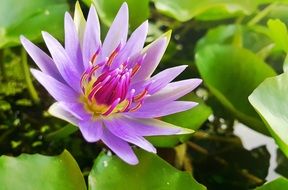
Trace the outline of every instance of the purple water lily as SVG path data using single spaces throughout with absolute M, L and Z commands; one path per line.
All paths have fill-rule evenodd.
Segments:
M 182 134 L 191 133 L 192 131 L 155 119 L 167 115 L 187 110 L 198 104 L 186 101 L 175 101 L 179 98 L 193 90 L 201 83 L 201 79 L 192 79 L 169 83 L 174 79 L 187 67 L 185 66 L 174 67 L 163 71 L 151 77 L 160 60 L 163 55 L 169 41 L 171 32 L 168 32 L 143 49 L 148 29 L 148 22 L 146 21 L 137 28 L 127 41 L 128 27 L 128 8 L 125 2 L 121 7 L 110 28 L 103 43 L 101 43 L 99 22 L 95 8 L 91 6 L 86 23 L 79 5 L 75 6 L 74 21 L 68 13 L 65 14 L 65 48 L 54 38 L 49 34 L 43 31 L 43 37 L 52 57 L 49 56 L 23 36 L 21 36 L 21 41 L 26 50 L 41 70 L 31 69 L 33 75 L 57 101 L 48 109 L 51 114 L 78 126 L 84 138 L 89 142 L 96 142 L 100 140 L 122 159 L 129 164 L 137 164 L 138 160 L 129 143 L 139 146 L 147 151 L 155 153 L 156 149 L 143 136 Z

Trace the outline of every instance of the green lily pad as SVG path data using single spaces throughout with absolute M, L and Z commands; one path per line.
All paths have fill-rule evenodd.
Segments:
M 116 156 L 106 155 L 103 151 L 96 160 L 88 178 L 89 182 L 89 189 L 92 190 L 100 189 L 103 190 L 136 190 L 146 190 L 150 189 L 165 190 L 179 189 L 184 190 L 205 190 L 206 188 L 202 185 L 196 182 L 191 175 L 187 172 L 180 171 L 174 168 L 162 159 L 156 155 L 142 150 L 136 150 L 135 152 L 139 159 L 139 164 L 135 165 L 129 165 L 121 160 Z
M 287 190 L 288 188 L 288 180 L 285 178 L 281 177 L 279 178 L 278 178 L 270 182 L 265 184 L 262 186 L 255 189 L 256 190 Z
M 243 25 L 237 25 L 234 24 L 230 25 L 222 25 L 215 28 L 210 29 L 205 36 L 200 39 L 197 43 L 197 50 L 212 44 L 220 44 L 224 45 L 235 44 L 236 38 L 238 38 L 237 43 L 238 43 L 245 48 L 249 49 L 254 52 L 259 52 L 264 47 L 272 43 L 270 38 L 268 37 L 269 33 L 269 31 L 266 27 L 258 26 L 260 25 L 254 26 L 250 26 L 250 27 Z M 238 36 L 236 37 L 236 33 Z
M 286 155 L 288 158 L 288 105 L 287 107 L 288 97 L 287 95 L 288 91 L 288 73 L 285 73 L 278 76 L 266 79 L 264 82 L 259 85 L 249 97 L 249 101 L 261 116 L 265 122 L 271 134 L 281 149 Z
M 249 15 L 255 11 L 257 7 L 257 3 L 253 1 L 247 0 L 240 0 L 242 1 L 234 0 L 203 0 L 199 1 L 199 0 L 153 0 L 157 9 L 164 14 L 171 17 L 183 22 L 187 21 L 195 17 L 200 20 L 215 20 L 234 17 L 240 15 Z
M 209 89 L 222 104 L 242 122 L 253 129 L 265 134 L 269 134 L 265 126 L 253 108 L 248 101 L 248 97 L 257 86 L 267 77 L 275 76 L 274 70 L 252 52 L 246 49 L 227 45 L 212 45 L 200 49 L 196 54 L 196 65 L 206 85 Z
M 93 0 L 94 5 L 95 5 L 100 18 L 102 22 L 108 26 L 110 26 L 112 23 L 119 9 L 124 2 L 128 3 L 129 13 L 129 23 L 132 29 L 134 29 L 137 27 L 149 17 L 149 0 L 143 0 L 139 1 L 131 0 L 115 0 L 111 1 L 103 0 Z
M 57 156 L 50 157 L 37 154 L 33 155 L 23 154 L 18 157 L 0 156 L 0 179 L 1 189 L 10 190 L 14 190 L 18 189 L 25 190 L 67 190 L 86 190 L 85 180 L 76 162 L 69 152 L 65 150 L 61 155 Z
M 63 26 L 64 14 L 69 8 L 67 2 L 64 0 L 23 0 L 20 2 L 17 0 L 1 0 L 0 11 L 1 15 L 6 15 L 0 17 L 0 48 L 19 45 L 19 35 L 24 35 L 31 40 L 35 41 L 39 40 L 41 35 L 41 31 L 46 31 L 52 34 L 57 37 L 62 37 L 63 33 Z

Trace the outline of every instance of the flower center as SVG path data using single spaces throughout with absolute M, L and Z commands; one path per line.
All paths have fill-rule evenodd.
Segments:
M 130 86 L 131 80 L 140 68 L 143 61 L 146 55 L 141 56 L 132 63 L 130 63 L 130 59 L 128 58 L 116 68 L 111 67 L 114 62 L 115 58 L 121 49 L 119 45 L 111 54 L 105 61 L 96 64 L 96 60 L 99 53 L 100 49 L 92 56 L 89 67 L 83 72 L 81 79 L 81 83 L 80 83 L 83 94 L 80 98 L 80 100 L 84 105 L 85 109 L 89 112 L 95 117 L 102 116 L 107 116 L 115 113 L 131 111 L 135 111 L 140 108 L 143 102 L 144 98 L 148 93 L 148 89 L 149 85 L 146 85 L 142 91 L 135 95 L 135 89 L 131 89 Z

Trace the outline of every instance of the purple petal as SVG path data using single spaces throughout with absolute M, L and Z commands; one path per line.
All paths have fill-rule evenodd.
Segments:
M 185 134 L 193 132 L 192 130 L 184 128 L 179 127 L 156 119 L 147 119 L 133 118 L 128 116 L 124 116 L 120 118 L 116 118 L 117 122 L 126 128 L 128 129 L 125 129 L 131 131 L 134 133 L 139 136 L 149 136 L 168 135 L 172 135 Z
M 91 118 L 91 114 L 85 110 L 83 103 L 73 102 L 60 102 L 66 110 L 70 112 L 70 113 L 76 117 L 81 120 L 86 120 Z
M 184 71 L 187 66 L 185 65 L 181 65 L 183 66 L 179 66 L 167 69 L 159 73 L 151 78 L 150 81 L 154 81 L 153 82 L 149 88 L 149 94 L 151 95 L 160 90 L 168 84 L 174 79 L 181 73 Z
M 128 143 L 119 138 L 113 134 L 107 129 L 104 127 L 103 126 L 102 140 L 112 151 L 124 161 L 128 163 L 128 164 L 135 165 L 139 162 L 131 147 L 130 147 Z
M 33 60 L 41 70 L 42 71 L 47 74 L 58 80 L 62 82 L 64 81 L 57 68 L 55 64 L 51 58 L 39 48 L 23 36 L 20 36 L 20 39 L 22 44 L 26 50 Z
M 62 46 L 56 39 L 46 32 L 43 32 L 43 37 L 46 44 L 57 67 L 63 78 L 64 78 L 68 85 L 69 85 L 75 90 L 79 92 L 81 91 L 79 83 L 80 79 L 81 71 L 78 71 L 75 66 L 71 61 L 66 52 Z
M 109 130 L 112 133 L 116 136 L 120 138 L 125 141 L 132 143 L 138 146 L 147 151 L 151 152 L 156 153 L 156 150 L 151 143 L 149 143 L 146 139 L 141 136 L 138 135 L 135 131 L 131 130 L 121 123 L 121 122 L 122 121 L 118 122 L 120 119 L 116 120 L 112 119 L 110 120 L 104 120 L 105 125 Z
M 66 12 L 65 15 L 65 49 L 73 64 L 79 72 L 83 72 L 84 70 L 83 64 L 82 61 L 82 54 L 78 37 L 78 34 L 76 30 L 74 21 L 73 20 L 68 12 Z
M 146 38 L 148 30 L 148 21 L 146 21 L 138 27 L 132 34 L 126 44 L 123 48 L 119 53 L 114 62 L 120 64 L 126 61 L 128 57 L 132 57 L 139 53 L 142 49 L 144 45 Z M 115 65 L 113 66 L 117 67 L 120 65 Z
M 147 46 L 146 47 L 143 53 L 144 54 L 146 54 L 144 61 L 141 66 L 139 70 L 136 74 L 133 79 L 134 82 L 136 82 L 148 79 L 152 74 L 158 65 L 167 47 L 168 42 L 169 42 L 166 37 L 161 37 L 155 41 Z
M 145 103 L 155 103 L 163 101 L 172 101 L 176 100 L 181 97 L 185 95 L 195 89 L 202 81 L 201 79 L 187 79 L 189 80 L 184 80 L 176 82 L 170 83 L 164 88 L 151 96 L 150 96 L 145 99 Z
M 180 73 L 184 71 L 187 66 L 185 65 L 181 65 L 183 66 L 179 66 L 167 69 L 159 73 L 148 80 L 144 81 L 141 81 L 131 84 L 129 88 L 131 89 L 135 89 L 136 90 L 135 94 L 139 93 L 149 84 L 148 92 L 151 96 L 152 95 L 163 88 L 179 75 Z
M 86 69 L 89 64 L 89 60 L 90 61 L 92 57 L 101 45 L 100 36 L 100 29 L 99 20 L 94 6 L 91 6 L 89 11 L 87 20 L 86 27 L 84 35 L 83 44 L 83 56 L 84 66 Z
M 144 102 L 144 103 L 140 109 L 134 112 L 127 112 L 127 115 L 134 117 L 141 118 L 155 118 L 164 116 L 180 112 L 185 111 L 194 107 L 198 104 L 198 103 L 186 101 L 175 101 L 171 102 L 167 101 L 169 102 L 151 103 L 149 104 Z
M 128 31 L 128 8 L 127 3 L 123 3 L 116 16 L 109 30 L 103 43 L 102 52 L 100 61 L 104 59 L 112 53 L 116 48 L 119 44 L 125 45 L 124 44 L 126 43 Z
M 33 75 L 42 85 L 57 101 L 73 102 L 77 101 L 78 96 L 76 95 L 78 94 L 69 87 L 67 85 L 60 82 L 54 78 L 40 71 L 33 69 L 31 69 L 31 71 Z
M 52 104 L 49 109 L 48 112 L 52 115 L 56 117 L 64 120 L 76 126 L 78 125 L 79 121 L 80 120 L 75 117 L 69 112 L 64 108 L 63 107 L 59 102 L 55 102 L 57 103 Z
M 102 136 L 102 130 L 103 124 L 101 120 L 99 120 L 93 121 L 89 120 L 87 121 L 80 121 L 79 123 L 79 127 L 81 132 L 83 136 L 87 142 L 95 142 L 99 141 Z

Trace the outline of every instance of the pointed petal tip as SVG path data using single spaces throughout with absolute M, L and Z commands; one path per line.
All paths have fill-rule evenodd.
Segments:
M 163 35 L 167 40 L 167 42 L 169 42 L 172 34 L 172 30 L 168 30 L 168 31 L 163 34 Z
M 70 14 L 67 10 L 64 15 L 65 18 L 70 15 Z
M 28 48 L 27 48 L 29 45 L 29 43 L 33 43 L 29 41 L 24 35 L 20 35 L 19 38 L 21 43 L 26 51 L 27 51 Z
M 179 67 L 187 68 L 189 66 L 187 65 L 182 65 L 180 66 Z
M 191 102 L 191 108 L 190 109 L 197 106 L 198 105 L 200 104 L 197 102 Z
M 153 149 L 152 147 L 151 150 L 148 151 L 155 154 L 157 153 L 157 149 L 153 146 L 152 145 Z
M 189 65 L 179 65 L 181 66 L 172 67 L 172 69 L 176 69 L 179 70 L 179 74 L 178 75 L 182 73 L 188 66 Z
M 147 25 L 148 28 L 149 21 L 147 20 L 146 20 L 141 24 L 146 25 Z
M 79 1 L 76 1 L 75 5 L 74 16 L 74 21 L 75 19 L 75 15 L 77 17 L 81 17 L 82 18 L 83 17 L 84 18 L 83 14 Z
M 30 71 L 33 75 L 38 72 L 42 72 L 38 70 L 33 68 L 30 68 Z
M 139 162 L 138 158 L 134 159 L 131 159 L 127 160 L 129 159 L 124 160 L 125 162 L 131 165 L 137 165 Z
M 95 3 L 91 3 L 90 10 L 89 8 L 89 13 L 88 14 L 90 13 L 91 14 L 90 12 L 95 12 L 97 14 L 96 8 L 94 4 Z
M 125 1 L 121 6 L 118 12 L 118 13 L 122 12 L 120 13 L 123 14 L 127 15 L 127 18 L 129 13 L 128 5 Z
M 203 81 L 204 80 L 197 78 L 193 78 L 195 79 L 191 79 L 195 85 L 196 87 L 200 85 Z
M 186 128 L 181 128 L 178 133 L 175 134 L 179 135 L 186 134 L 191 134 L 195 132 L 194 130 Z
M 170 41 L 172 33 L 172 30 L 169 30 L 163 34 L 157 39 L 155 41 L 164 39 L 163 40 L 165 41 L 166 49 Z
M 141 27 L 145 28 L 145 31 L 146 29 L 148 33 L 148 27 L 149 29 L 148 22 L 149 24 L 148 20 L 146 20 L 143 22 L 142 23 L 138 28 L 142 28 Z
M 45 41 L 45 38 L 49 37 L 51 35 L 49 33 L 45 31 L 41 31 L 42 36 Z
M 80 4 L 78 0 L 77 0 L 75 4 L 75 8 L 78 7 L 80 7 Z
M 27 39 L 28 40 L 25 36 L 21 34 L 19 37 L 20 40 L 22 44 L 26 43 Z
M 123 2 L 120 8 L 121 10 L 123 8 L 124 10 L 124 8 L 128 10 L 128 6 L 127 2 Z
M 66 10 L 64 17 L 64 22 L 66 22 L 70 20 L 73 20 L 70 13 L 67 11 Z

